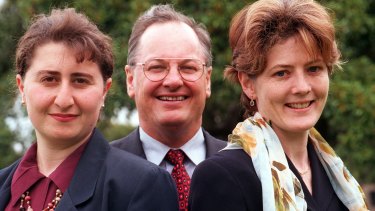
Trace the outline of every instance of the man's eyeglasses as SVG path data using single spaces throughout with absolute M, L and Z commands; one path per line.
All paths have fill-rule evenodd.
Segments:
M 163 80 L 168 74 L 171 68 L 171 59 L 177 63 L 177 68 L 180 75 L 184 80 L 192 82 L 197 81 L 203 75 L 206 64 L 197 59 L 183 58 L 155 58 L 146 61 L 143 63 L 136 63 L 135 65 L 143 65 L 143 71 L 146 77 L 151 81 L 157 82 Z

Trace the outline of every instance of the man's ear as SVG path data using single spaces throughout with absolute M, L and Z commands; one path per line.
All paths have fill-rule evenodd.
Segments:
M 206 98 L 209 98 L 211 94 L 211 80 L 212 66 L 211 66 L 207 68 L 207 71 L 205 75 L 204 75 L 206 83 Z
M 124 71 L 126 75 L 126 80 L 127 92 L 130 98 L 134 99 L 135 94 L 134 83 L 135 83 L 134 78 L 134 70 L 133 72 L 129 65 L 126 65 L 124 69 Z
M 256 98 L 256 94 L 254 86 L 254 79 L 250 78 L 248 74 L 244 72 L 238 72 L 238 74 L 237 75 L 243 91 L 249 99 L 254 99 Z

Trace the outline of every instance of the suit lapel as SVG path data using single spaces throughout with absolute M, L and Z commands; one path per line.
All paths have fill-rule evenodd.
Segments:
M 6 187 L 4 184 L 4 186 L 0 191 L 0 210 L 5 210 L 6 207 L 9 202 L 11 193 L 11 190 L 10 185 L 6 184 Z
M 143 148 L 141 140 L 140 141 L 139 127 L 136 128 L 136 129 L 132 131 L 129 135 L 124 138 L 117 140 L 114 141 L 110 144 L 113 146 L 127 151 L 131 153 L 141 157 L 145 159 L 147 159 Z M 208 133 L 208 132 L 203 129 L 202 128 L 205 141 L 206 151 L 206 157 L 210 157 L 211 156 L 226 146 L 226 142 L 215 138 Z
M 217 139 L 212 136 L 206 131 L 203 129 L 202 128 L 205 140 L 206 150 L 206 158 L 207 158 L 218 152 L 219 150 L 223 149 L 226 145 L 227 143 L 224 141 Z
M 127 143 L 127 147 L 128 151 L 141 157 L 145 159 L 146 159 L 146 156 L 143 148 L 142 143 L 140 139 L 139 127 L 138 127 L 134 131 L 125 138 L 127 139 L 125 143 L 126 145 Z
M 9 202 L 11 195 L 11 184 L 13 176 L 21 159 L 15 162 L 15 163 L 8 167 L 9 169 L 9 173 L 5 181 L 0 190 L 0 210 L 5 210 L 6 207 Z
M 58 211 L 77 211 L 77 208 L 76 208 L 68 191 L 65 192 L 67 193 L 64 193 L 62 201 L 61 201 L 56 209 Z
M 111 144 L 112 146 L 120 148 L 120 149 L 125 150 L 129 152 L 145 159 L 146 159 L 146 157 L 142 144 L 141 139 L 140 141 L 139 127 L 136 128 L 136 129 L 132 131 L 129 135 L 121 139 L 113 141 Z
M 95 129 L 84 152 L 81 157 L 71 182 L 66 192 L 63 196 L 61 201 L 58 206 L 56 210 L 60 211 L 71 210 L 75 210 L 75 206 L 82 203 L 86 201 L 92 197 L 94 193 L 96 184 L 108 153 L 110 147 L 108 143 L 97 129 Z

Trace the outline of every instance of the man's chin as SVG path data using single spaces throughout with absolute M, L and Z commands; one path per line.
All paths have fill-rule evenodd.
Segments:
M 174 118 L 175 119 L 167 119 L 164 121 L 160 121 L 160 124 L 166 127 L 180 127 L 184 125 L 185 123 L 186 125 L 186 120 L 182 119 L 178 119 Z

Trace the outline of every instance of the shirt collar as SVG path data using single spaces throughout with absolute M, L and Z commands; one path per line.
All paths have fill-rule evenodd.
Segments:
M 171 148 L 150 136 L 140 127 L 139 127 L 140 137 L 147 160 L 157 165 L 160 165 L 164 158 L 167 153 Z M 204 141 L 204 137 L 201 127 L 192 138 L 182 146 L 178 149 L 182 149 L 189 159 L 196 165 L 197 165 L 205 159 L 206 155 L 206 151 Z
M 39 180 L 45 177 L 45 176 L 40 173 L 38 169 L 36 157 L 37 153 L 37 145 L 35 142 L 26 152 L 19 164 L 12 178 L 11 193 L 12 198 L 11 199 L 9 203 L 13 206 L 18 200 L 21 196 L 27 190 L 35 183 Z
M 55 181 L 54 182 L 61 190 L 63 193 L 67 189 L 73 176 L 81 156 L 83 153 L 89 141 L 85 141 L 85 142 L 69 155 L 49 176 L 51 180 Z
M 47 178 L 42 174 L 40 173 L 37 165 L 37 161 L 36 157 L 37 153 L 37 143 L 34 143 L 27 151 L 21 160 L 19 165 L 16 170 L 12 180 L 11 192 L 12 196 L 10 203 L 13 205 L 17 202 L 21 195 L 25 192 L 32 186 L 37 183 L 40 179 Z M 65 159 L 48 177 L 53 181 L 59 189 L 63 192 L 68 188 L 70 181 L 73 176 L 76 167 L 88 141 L 86 141 Z

